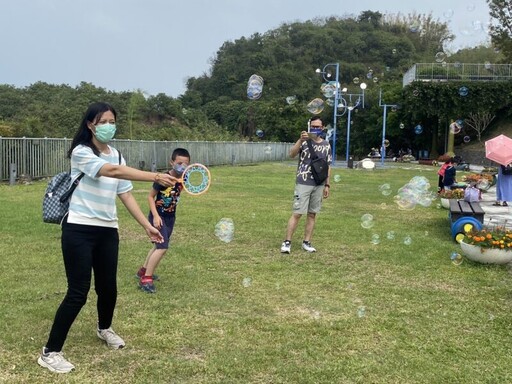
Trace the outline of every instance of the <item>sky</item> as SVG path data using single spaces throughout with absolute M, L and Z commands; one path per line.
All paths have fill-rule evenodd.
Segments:
M 365 10 L 378 11 L 384 14 L 431 14 L 441 22 L 448 22 L 451 32 L 457 36 L 451 50 L 488 43 L 487 33 L 475 31 L 475 27 L 489 23 L 489 9 L 485 0 L 374 0 L 358 1 L 336 0 L 309 1 L 301 0 L 40 0 L 0 0 L 0 84 L 8 84 L 21 88 L 40 81 L 52 84 L 65 84 L 75 87 L 83 81 L 116 92 L 140 90 L 148 95 L 163 93 L 176 98 L 185 92 L 187 79 L 209 73 L 211 60 L 223 43 L 278 28 L 282 23 L 301 22 L 319 17 L 338 16 L 357 16 Z

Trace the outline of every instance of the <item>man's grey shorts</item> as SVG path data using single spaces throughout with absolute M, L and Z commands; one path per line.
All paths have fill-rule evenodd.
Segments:
M 294 194 L 293 207 L 292 211 L 297 214 L 316 213 L 320 211 L 322 202 L 324 185 L 313 186 L 300 184 L 296 184 L 295 187 Z

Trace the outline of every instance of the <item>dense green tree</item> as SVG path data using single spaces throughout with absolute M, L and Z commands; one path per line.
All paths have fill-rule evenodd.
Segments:
M 493 20 L 490 26 L 490 32 L 491 40 L 494 46 L 501 51 L 507 63 L 512 62 L 512 0 L 487 0 L 490 10 L 490 15 Z

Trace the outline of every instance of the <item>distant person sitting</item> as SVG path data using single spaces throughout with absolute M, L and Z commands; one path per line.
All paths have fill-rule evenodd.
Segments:
M 448 166 L 445 169 L 443 179 L 443 185 L 444 189 L 449 190 L 456 184 L 456 167 L 458 163 L 459 159 L 460 158 L 453 157 L 451 158 L 450 158 Z

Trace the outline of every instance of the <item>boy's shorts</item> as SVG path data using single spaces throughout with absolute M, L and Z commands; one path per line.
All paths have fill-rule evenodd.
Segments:
M 322 202 L 324 185 L 311 186 L 311 185 L 296 184 L 295 187 L 294 194 L 293 207 L 292 211 L 297 214 L 316 213 L 320 211 Z
M 169 247 L 170 238 L 172 234 L 175 221 L 175 216 L 170 216 L 166 215 L 161 217 L 162 221 L 162 227 L 160 228 L 160 232 L 164 240 L 162 243 L 154 243 L 157 250 L 158 249 L 168 249 Z M 153 216 L 150 211 L 148 218 L 149 222 L 153 225 Z

